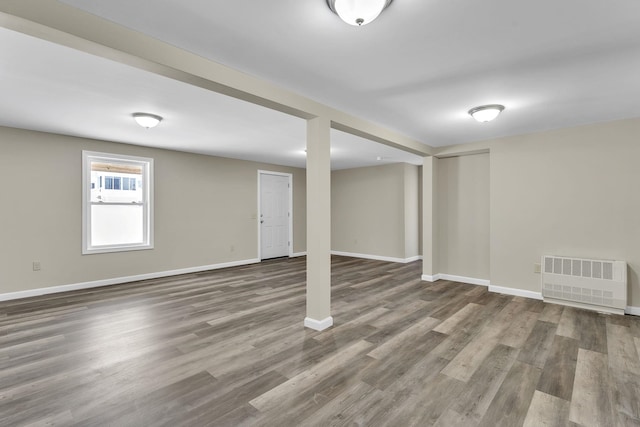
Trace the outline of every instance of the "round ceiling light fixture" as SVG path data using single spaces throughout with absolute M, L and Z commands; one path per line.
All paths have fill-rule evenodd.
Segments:
M 360 26 L 368 24 L 377 18 L 383 10 L 389 6 L 393 0 L 326 0 L 329 8 L 341 18 L 347 24 L 355 26 Z
M 143 127 L 148 129 L 156 126 L 164 119 L 160 116 L 148 113 L 143 113 L 139 112 L 133 114 L 133 117 L 138 124 Z
M 469 110 L 468 113 L 470 115 L 479 122 L 488 122 L 493 120 L 506 108 L 502 105 L 496 104 L 492 104 L 490 105 L 479 106 Z

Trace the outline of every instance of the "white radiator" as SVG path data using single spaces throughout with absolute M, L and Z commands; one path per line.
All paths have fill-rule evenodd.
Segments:
M 627 304 L 627 267 L 625 261 L 598 260 L 553 256 L 542 256 L 542 292 L 544 300 L 561 304 L 618 314 L 623 314 Z

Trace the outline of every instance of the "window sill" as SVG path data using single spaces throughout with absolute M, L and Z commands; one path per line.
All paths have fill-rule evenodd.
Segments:
M 105 253 L 126 252 L 133 251 L 146 250 L 150 250 L 154 249 L 154 246 L 145 244 L 146 245 L 132 245 L 114 246 L 110 246 L 91 248 L 83 248 L 82 254 L 87 255 Z

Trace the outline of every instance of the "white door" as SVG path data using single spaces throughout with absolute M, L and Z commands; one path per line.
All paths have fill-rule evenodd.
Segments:
M 260 213 L 261 259 L 265 259 L 288 256 L 290 240 L 289 231 L 290 211 L 289 202 L 290 186 L 290 177 L 286 175 L 277 175 L 261 172 L 260 175 Z

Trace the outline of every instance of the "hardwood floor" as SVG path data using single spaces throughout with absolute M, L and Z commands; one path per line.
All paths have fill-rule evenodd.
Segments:
M 447 281 L 420 282 L 421 263 L 401 264 L 333 257 L 332 312 L 336 326 L 321 333 L 302 328 L 305 311 L 305 258 L 278 260 L 255 265 L 0 303 L 0 426 L 78 425 L 147 426 L 540 426 L 640 426 L 640 317 L 607 315 L 487 292 L 486 288 Z

